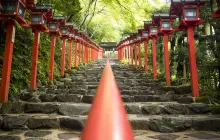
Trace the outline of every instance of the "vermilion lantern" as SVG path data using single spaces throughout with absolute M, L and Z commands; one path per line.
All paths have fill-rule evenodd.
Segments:
M 167 86 L 170 86 L 171 85 L 170 76 L 170 69 L 169 62 L 170 64 L 169 58 L 169 54 L 168 43 L 169 39 L 168 37 L 173 31 L 172 27 L 172 23 L 176 16 L 171 16 L 167 13 L 155 13 L 152 18 L 153 18 L 154 23 L 158 25 L 159 27 L 159 34 L 164 36 L 163 37 L 164 43 L 163 41 L 164 49 L 164 59 L 166 79 Z
M 31 20 L 31 26 L 38 29 L 39 30 L 43 30 L 43 31 L 47 29 L 46 23 L 47 25 L 47 20 L 46 13 L 50 11 L 52 7 L 51 5 L 37 5 L 32 9 L 31 8 L 31 12 L 32 10 L 30 18 Z
M 137 40 L 140 41 L 142 40 L 142 38 L 141 34 L 138 34 L 137 36 Z
M 220 18 L 220 0 L 216 0 L 217 6 L 218 7 L 216 12 L 212 14 L 212 17 L 215 18 Z
M 0 13 L 1 16 L 5 17 L 9 18 L 8 17 L 12 18 L 16 20 L 21 24 L 26 24 L 25 20 L 24 19 L 26 10 L 25 3 L 22 2 L 24 1 L 18 0 L 2 0 L 1 5 L 2 5 L 2 9 Z
M 198 97 L 199 95 L 198 77 L 197 72 L 196 58 L 195 51 L 194 31 L 195 27 L 200 24 L 204 22 L 204 21 L 200 19 L 199 15 L 199 11 L 201 6 L 204 5 L 206 0 L 171 0 L 171 4 L 170 13 L 172 15 L 176 15 L 180 17 L 180 24 L 178 28 L 175 30 L 180 30 L 184 29 L 185 31 L 187 28 L 188 42 L 189 59 L 191 76 L 192 89 L 192 93 L 194 97 Z M 181 9 L 183 10 L 178 10 Z
M 172 33 L 173 29 L 172 28 L 172 24 L 173 20 L 177 17 L 173 15 L 171 15 L 168 13 L 157 13 L 153 14 L 153 17 L 152 17 L 155 24 L 158 24 L 160 34 L 161 33 Z
M 156 26 L 151 26 L 150 29 L 150 36 L 157 36 L 158 32 L 158 27 Z
M 171 0 L 171 6 L 170 13 L 171 15 L 175 15 L 179 16 L 180 24 L 177 30 L 186 29 L 188 25 L 192 26 L 196 26 L 204 22 L 204 20 L 201 20 L 200 17 L 200 7 L 204 4 L 206 0 Z
M 142 38 L 143 40 L 147 40 L 148 39 L 148 35 L 149 35 L 148 31 L 143 31 L 142 34 Z
M 54 33 L 55 34 L 60 35 L 60 26 L 65 24 L 65 20 L 66 18 L 62 16 L 54 16 L 48 23 L 48 28 L 50 33 Z

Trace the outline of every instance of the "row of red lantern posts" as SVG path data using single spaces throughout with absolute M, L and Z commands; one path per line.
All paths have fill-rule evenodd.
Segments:
M 103 57 L 103 50 L 95 43 L 90 40 L 84 33 L 80 31 L 74 26 L 70 23 L 66 23 L 66 18 L 61 16 L 53 16 L 51 5 L 43 5 L 35 4 L 33 0 L 1 0 L 0 5 L 0 21 L 7 22 L 7 28 L 5 46 L 4 58 L 2 74 L 2 78 L 0 90 L 0 103 L 7 102 L 10 83 L 11 66 L 12 62 L 13 52 L 15 37 L 16 22 L 24 27 L 31 28 L 34 34 L 34 40 L 32 52 L 32 64 L 31 79 L 30 88 L 36 88 L 37 75 L 37 71 L 38 51 L 40 39 L 40 32 L 45 32 L 49 33 L 51 40 L 51 44 L 49 76 L 49 80 L 53 80 L 54 70 L 54 59 L 56 42 L 56 38 L 59 37 L 62 39 L 62 46 L 61 75 L 64 75 L 65 65 L 66 43 L 69 39 L 69 48 L 68 69 L 71 69 L 73 63 L 75 67 L 82 63 L 86 63 L 97 59 Z M 31 10 L 30 17 L 30 23 L 29 25 L 25 19 L 26 11 Z M 74 63 L 72 60 L 72 56 L 73 50 L 72 46 L 73 40 L 75 43 L 74 48 Z
M 145 71 L 148 72 L 148 41 L 152 39 L 152 52 L 153 70 L 154 80 L 158 79 L 157 78 L 157 71 L 156 48 L 156 41 L 159 36 L 163 36 L 164 43 L 164 59 L 166 78 L 166 82 L 167 86 L 171 86 L 170 74 L 168 41 L 169 37 L 174 31 L 187 30 L 188 40 L 188 51 L 190 67 L 192 89 L 192 93 L 194 97 L 199 97 L 199 92 L 198 81 L 196 59 L 194 43 L 194 31 L 196 26 L 204 22 L 204 20 L 200 19 L 200 7 L 205 4 L 205 0 L 171 0 L 170 13 L 155 13 L 152 17 L 152 21 L 144 21 L 144 28 L 139 28 L 137 32 L 132 33 L 130 36 L 126 37 L 122 40 L 121 40 L 117 46 L 118 54 L 118 60 L 127 59 L 131 60 L 131 64 L 133 65 L 135 60 L 135 66 L 142 67 L 141 60 L 141 48 L 140 50 L 141 43 L 144 43 L 144 61 Z M 214 13 L 212 15 L 213 18 L 220 18 L 220 0 L 216 0 L 218 6 L 218 10 Z M 178 18 L 179 20 L 179 26 L 174 30 L 172 27 L 172 22 Z M 137 48 L 138 45 L 138 50 Z

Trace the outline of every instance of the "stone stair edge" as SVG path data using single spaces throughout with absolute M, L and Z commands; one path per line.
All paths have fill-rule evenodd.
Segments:
M 157 118 L 154 114 L 154 116 L 148 116 L 148 118 L 129 118 L 129 120 L 134 130 L 150 130 L 158 132 L 166 133 L 167 132 L 178 132 L 191 129 L 198 130 L 219 131 L 220 131 L 220 120 L 219 116 L 213 117 L 199 117 L 187 116 L 177 117 L 171 116 L 173 117 L 163 116 L 159 115 Z M 59 128 L 78 130 L 82 130 L 84 126 L 86 121 L 86 117 L 84 116 L 64 117 L 63 116 L 59 118 L 49 116 L 47 117 L 31 116 L 33 117 L 27 116 L 4 116 L 4 118 L 0 116 L 0 123 L 2 127 L 0 127 L 4 130 L 25 129 L 39 129 L 44 128 L 61 129 Z

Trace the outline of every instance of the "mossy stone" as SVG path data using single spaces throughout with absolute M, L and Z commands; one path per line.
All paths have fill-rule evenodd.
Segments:
M 198 97 L 195 99 L 196 103 L 202 103 L 209 104 L 210 103 L 209 98 L 208 96 L 200 96 L 202 97 Z

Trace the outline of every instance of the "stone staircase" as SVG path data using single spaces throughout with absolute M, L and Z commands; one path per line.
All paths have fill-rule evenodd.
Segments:
M 20 98 L 15 101 L 11 101 L 0 106 L 0 124 L 1 128 L 0 135 L 0 140 L 13 140 L 26 139 L 30 140 L 34 139 L 73 139 L 77 140 L 80 136 L 80 131 L 82 131 L 85 122 L 97 89 L 106 60 L 99 60 L 91 64 L 74 73 L 70 71 L 66 71 L 65 78 L 58 78 L 54 85 L 45 85 L 39 86 L 38 90 L 27 89 L 22 91 Z M 144 72 L 135 70 L 135 69 L 127 65 L 122 65 L 116 60 L 111 60 L 110 62 L 118 85 L 120 90 L 123 101 L 128 114 L 128 118 L 134 130 L 135 134 L 137 140 L 154 139 L 162 139 L 166 140 L 173 139 L 198 139 L 202 138 L 211 139 L 220 139 L 220 125 L 220 118 L 218 114 L 216 114 L 212 106 L 200 103 L 195 103 L 189 93 L 182 93 L 177 90 L 166 88 L 154 81 L 147 78 Z

